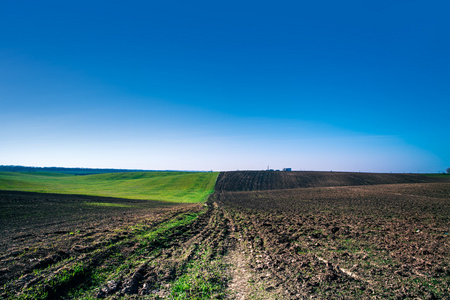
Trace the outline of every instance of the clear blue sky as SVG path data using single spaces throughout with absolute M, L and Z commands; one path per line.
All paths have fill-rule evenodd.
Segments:
M 331 170 L 385 172 L 438 172 L 450 166 L 450 4 L 448 0 L 426 1 L 88 1 L 7 1 L 0 2 L 0 164 L 11 165 L 197 170 L 261 169 L 291 167 L 297 170 Z

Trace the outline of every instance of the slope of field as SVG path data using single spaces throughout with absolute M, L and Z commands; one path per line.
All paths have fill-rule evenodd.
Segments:
M 206 172 L 148 172 L 114 173 L 90 175 L 74 175 L 54 173 L 32 173 L 0 172 L 0 190 L 21 191 L 48 193 L 71 194 L 111 197 L 134 199 L 167 201 L 172 202 L 193 203 L 205 200 L 209 194 L 213 193 L 215 183 L 218 173 Z
M 339 172 L 324 172 L 302 171 L 291 172 L 269 171 L 234 171 L 232 172 L 221 172 L 217 180 L 216 187 L 216 191 L 248 191 L 265 190 L 286 189 L 310 187 L 345 186 L 408 183 L 423 183 L 440 181 L 443 178 L 433 178 L 428 176 L 415 174 L 398 174 L 376 173 L 361 173 Z
M 179 203 L 96 197 L 90 196 L 0 191 L 0 299 L 450 299 L 450 181 L 441 182 L 409 183 L 297 188 L 253 191 L 217 191 L 209 197 L 207 203 Z M 101 179 L 119 184 L 125 175 L 111 174 Z M 277 186 L 274 182 L 265 182 L 266 186 Z M 322 181 L 329 184 L 331 180 L 325 176 Z M 55 176 L 70 181 L 72 177 Z M 28 180 L 29 185 L 38 183 Z

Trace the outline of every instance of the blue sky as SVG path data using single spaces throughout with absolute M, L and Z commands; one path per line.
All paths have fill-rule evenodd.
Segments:
M 449 1 L 316 1 L 82 1 L 45 1 L 3 1 L 0 5 L 0 141 L 0 164 L 10 165 L 196 170 L 236 170 L 292 167 L 297 170 L 329 170 L 387 172 L 438 172 L 450 166 L 450 36 Z

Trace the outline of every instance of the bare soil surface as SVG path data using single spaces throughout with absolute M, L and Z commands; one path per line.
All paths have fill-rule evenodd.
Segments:
M 397 298 L 450 299 L 450 183 L 427 183 L 368 186 L 308 188 L 250 192 L 217 192 L 214 197 L 219 205 L 228 213 L 247 244 L 244 251 L 250 254 L 252 267 L 269 290 L 275 290 L 279 294 L 285 291 L 284 299 L 328 298 L 372 298 L 376 299 Z
M 443 178 L 435 178 L 417 174 L 407 174 L 367 173 L 335 172 L 299 171 L 286 172 L 281 171 L 235 171 L 231 172 L 223 172 L 219 174 L 216 185 L 216 191 L 250 191 L 265 190 L 286 189 L 306 187 L 348 186 L 365 185 L 391 184 L 406 183 L 425 183 L 445 181 Z
M 0 192 L 0 250 L 0 298 L 11 299 L 359 299 L 450 299 L 450 181 L 343 186 L 327 187 L 330 181 L 325 178 L 321 186 L 285 189 L 250 191 L 227 191 L 220 189 L 209 198 L 207 204 L 178 205 L 174 204 L 110 198 L 11 192 Z M 270 187 L 281 185 L 262 182 L 247 186 Z M 239 182 L 226 183 L 222 174 L 220 186 L 239 186 Z M 274 174 L 292 172 L 265 172 Z
M 117 260 L 116 268 L 124 264 L 118 260 L 126 261 L 126 257 L 141 248 L 144 241 L 142 235 L 161 224 L 187 214 L 202 212 L 202 205 L 178 205 L 162 202 L 70 195 L 30 193 L 2 191 L 0 195 L 0 202 L 2 207 L 1 229 L 0 286 L 3 286 L 3 298 L 24 298 L 49 299 L 66 297 L 73 287 L 77 288 L 91 280 L 90 276 L 98 269 L 107 268 Z M 64 272 L 68 273 L 66 282 L 52 282 L 52 277 L 56 278 Z M 153 246 L 145 245 L 149 252 Z M 154 243 L 164 242 L 167 237 Z M 169 236 L 175 233 L 168 231 Z

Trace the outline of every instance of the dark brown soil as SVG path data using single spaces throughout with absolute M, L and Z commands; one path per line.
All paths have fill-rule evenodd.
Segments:
M 279 171 L 234 171 L 232 172 L 221 172 L 217 180 L 216 187 L 216 191 L 247 191 L 268 190 L 313 187 L 344 186 L 374 185 L 381 184 L 416 183 L 426 183 L 440 181 L 444 179 L 428 177 L 424 175 L 414 174 L 397 174 L 375 173 L 326 172 L 300 171 L 289 172 Z
M 280 293 L 287 291 L 286 299 L 299 299 L 317 297 L 322 299 L 363 298 L 381 299 L 390 298 L 450 299 L 450 183 L 424 183 L 370 186 L 306 188 L 249 192 L 217 192 L 214 196 L 217 202 L 227 213 L 237 231 L 242 233 L 246 252 L 251 257 L 250 264 L 265 285 Z
M 154 225 L 178 213 L 198 206 L 187 205 L 181 207 L 172 203 L 87 196 L 79 195 L 69 195 L 0 191 L 0 209 L 1 213 L 0 224 L 0 286 L 13 279 L 29 273 L 37 269 L 44 269 L 62 260 L 98 250 L 106 244 L 116 242 L 127 237 L 115 229 L 134 225 L 145 220 L 151 220 Z M 111 204 L 117 206 L 103 206 L 98 204 Z
M 171 287 L 177 279 L 190 271 L 189 267 L 191 263 L 201 259 L 206 264 L 224 254 L 227 246 L 228 227 L 221 211 L 211 206 L 207 208 L 202 204 L 187 204 L 179 205 L 134 200 L 79 196 L 32 193 L 0 192 L 2 207 L 16 206 L 15 210 L 11 208 L 6 215 L 11 220 L 11 224 L 2 218 L 1 236 L 2 250 L 0 258 L 0 299 L 76 299 L 80 297 L 95 298 L 123 297 L 133 299 L 144 297 L 151 299 L 167 298 L 171 293 Z M 207 279 L 226 285 L 226 275 L 210 271 L 204 273 Z M 200 214 L 188 225 L 165 228 L 166 224 L 172 224 L 189 216 Z M 85 205 L 89 202 L 94 203 L 121 204 L 133 206 L 104 207 Z M 23 217 L 24 212 L 32 218 Z M 199 291 L 189 291 L 194 295 Z M 68 277 L 64 279 L 66 272 Z

